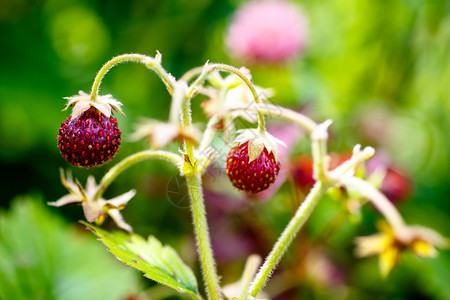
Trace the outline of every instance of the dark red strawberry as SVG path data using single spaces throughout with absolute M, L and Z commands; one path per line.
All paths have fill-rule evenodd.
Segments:
M 104 164 L 113 158 L 116 154 L 121 143 L 121 132 L 118 127 L 116 118 L 112 117 L 107 117 L 93 106 L 79 116 L 72 120 L 70 116 L 62 123 L 57 137 L 58 141 L 58 146 L 64 158 L 69 162 L 75 166 L 89 167 L 93 167 Z
M 226 173 L 234 186 L 239 189 L 248 193 L 254 194 L 262 191 L 270 187 L 275 181 L 280 169 L 280 163 L 276 161 L 273 152 L 269 153 L 265 147 L 258 157 L 249 163 L 248 142 L 242 144 L 231 149 L 227 157 L 226 168 Z

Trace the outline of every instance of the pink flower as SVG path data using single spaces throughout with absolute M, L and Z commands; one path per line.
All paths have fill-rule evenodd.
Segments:
M 297 56 L 305 46 L 306 42 L 307 26 L 307 22 L 305 17 L 298 7 L 292 3 L 284 1 L 270 0 L 256 0 L 245 4 L 236 12 L 234 16 L 226 38 L 226 43 L 233 56 L 248 63 L 277 63 L 284 62 Z

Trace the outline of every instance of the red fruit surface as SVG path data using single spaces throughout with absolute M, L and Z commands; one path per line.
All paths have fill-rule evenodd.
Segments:
M 388 199 L 395 204 L 400 202 L 410 196 L 412 192 L 412 185 L 411 181 L 405 172 L 391 168 L 386 169 L 386 174 L 380 188 L 381 192 L 385 194 Z
M 248 193 L 253 194 L 260 192 L 270 187 L 275 181 L 280 169 L 280 163 L 276 161 L 273 153 L 269 153 L 265 147 L 263 151 L 256 159 L 249 163 L 248 146 L 248 142 L 231 149 L 227 157 L 226 168 L 226 173 L 233 185 L 237 188 Z
M 75 166 L 87 167 L 87 168 L 101 165 L 112 159 L 116 154 L 121 143 L 121 132 L 118 127 L 116 118 L 112 117 L 107 117 L 93 107 L 92 107 L 76 118 L 72 120 L 70 116 L 62 123 L 57 137 L 58 141 L 58 146 L 63 157 L 69 162 Z
M 308 189 L 312 187 L 316 180 L 313 177 L 313 161 L 311 155 L 300 155 L 292 159 L 290 167 L 291 173 L 293 177 L 295 183 L 302 189 Z M 351 158 L 352 154 L 350 153 L 330 153 L 330 159 L 331 157 L 329 168 L 332 170 L 341 164 L 345 161 Z

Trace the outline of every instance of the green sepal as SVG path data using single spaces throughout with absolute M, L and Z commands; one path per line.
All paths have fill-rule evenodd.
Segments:
M 146 241 L 142 236 L 135 234 L 130 235 L 120 231 L 109 232 L 86 222 L 79 221 L 89 229 L 108 247 L 108 251 L 112 253 L 115 257 L 125 264 L 133 267 L 145 273 L 144 276 L 157 282 L 172 288 L 181 293 L 185 293 L 196 299 L 201 299 L 198 289 L 196 278 L 193 272 L 181 259 L 174 249 L 167 245 L 163 246 L 161 242 L 151 235 Z
M 258 158 L 263 151 L 265 147 L 265 146 L 262 140 L 257 138 L 255 139 L 253 139 L 249 140 L 248 145 L 248 151 L 249 159 L 249 163 Z

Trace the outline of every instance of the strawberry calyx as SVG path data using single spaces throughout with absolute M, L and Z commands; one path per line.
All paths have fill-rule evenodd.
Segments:
M 107 95 L 101 95 L 97 96 L 95 100 L 88 94 L 80 90 L 79 93 L 80 94 L 69 97 L 64 97 L 64 99 L 68 100 L 66 106 L 62 111 L 66 111 L 69 107 L 73 106 L 73 110 L 71 116 L 72 120 L 76 118 L 81 115 L 92 107 L 94 107 L 104 115 L 108 118 L 111 116 L 111 109 L 113 108 L 119 112 L 120 114 L 125 115 L 121 109 L 122 103 L 119 101 L 113 98 L 113 96 L 109 94 Z
M 276 138 L 272 135 L 266 131 L 261 132 L 257 129 L 244 129 L 238 131 L 239 135 L 238 135 L 232 145 L 241 145 L 248 142 L 248 153 L 249 159 L 248 163 L 250 163 L 261 155 L 265 148 L 269 154 L 272 152 L 276 162 L 278 162 L 278 145 L 280 144 L 286 147 L 286 144 L 282 141 Z

